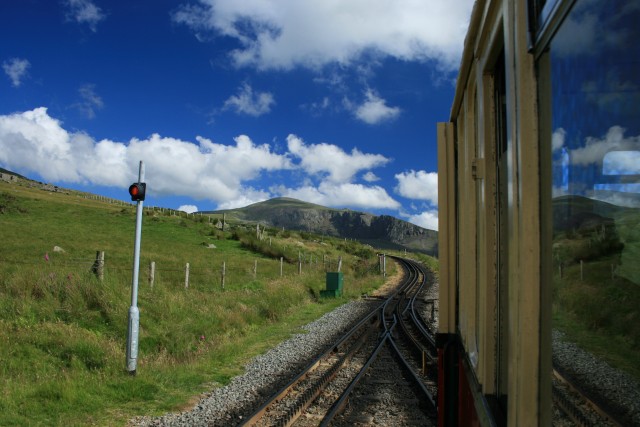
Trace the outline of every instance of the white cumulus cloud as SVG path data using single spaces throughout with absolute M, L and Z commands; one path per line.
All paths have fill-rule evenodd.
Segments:
M 393 120 L 399 116 L 401 111 L 399 107 L 390 107 L 386 105 L 386 101 L 378 96 L 375 92 L 368 90 L 365 94 L 366 100 L 354 110 L 355 116 L 360 120 L 368 124 L 377 124 L 381 122 Z
M 194 205 L 181 205 L 181 206 L 177 208 L 177 210 L 191 214 L 192 213 L 198 212 L 198 207 Z
M 367 171 L 363 176 L 363 180 L 365 180 L 367 182 L 375 182 L 380 180 L 380 178 L 370 171 Z
M 605 135 L 601 138 L 590 136 L 585 138 L 584 146 L 570 151 L 571 160 L 572 164 L 581 165 L 587 165 L 601 161 L 609 151 L 636 151 L 640 145 L 640 135 L 636 136 L 625 136 L 625 129 L 619 126 L 611 126 Z M 616 165 L 610 164 L 609 166 L 612 170 L 616 169 Z M 623 157 L 618 157 L 621 161 Z
M 93 33 L 97 31 L 97 24 L 104 19 L 106 16 L 100 7 L 96 6 L 94 2 L 90 0 L 67 0 L 63 3 L 67 7 L 66 14 L 66 19 L 81 24 L 87 24 Z
M 327 174 L 327 179 L 331 182 L 338 183 L 351 181 L 354 175 L 361 171 L 384 165 L 391 160 L 379 154 L 371 154 L 363 153 L 355 147 L 349 154 L 341 148 L 335 145 L 325 143 L 306 145 L 302 139 L 292 134 L 287 137 L 288 149 L 291 154 L 300 159 L 300 167 L 310 174 Z
M 430 211 L 426 211 L 418 214 L 412 215 L 407 216 L 407 221 L 419 226 L 429 229 L 438 231 L 438 210 L 432 210 Z
M 396 209 L 400 208 L 400 204 L 389 195 L 384 188 L 377 186 L 365 186 L 360 184 L 344 183 L 337 183 L 326 181 L 317 186 L 306 185 L 296 188 L 287 188 L 283 187 L 276 190 L 281 196 L 290 197 L 325 206 L 334 207 L 342 207 L 346 206 L 358 208 L 389 209 Z
M 407 198 L 418 200 L 425 200 L 437 206 L 438 202 L 438 176 L 436 172 L 416 171 L 413 170 L 394 175 L 398 182 L 396 189 L 397 193 Z
M 612 151 L 606 154 L 603 160 L 603 173 L 611 175 L 640 175 L 640 144 L 637 146 L 638 150 L 632 151 Z
M 23 79 L 26 77 L 30 63 L 28 60 L 19 58 L 13 58 L 3 62 L 2 66 L 4 71 L 7 75 L 11 81 L 14 87 L 19 87 L 22 83 Z
M 553 132 L 552 137 L 552 151 L 556 151 L 560 149 L 564 146 L 565 141 L 566 131 L 562 128 L 558 128 Z
M 101 97 L 96 93 L 94 84 L 83 84 L 78 91 L 81 99 L 73 106 L 85 116 L 90 119 L 96 118 L 96 110 L 102 109 L 104 107 L 104 103 Z
M 191 28 L 199 38 L 208 33 L 227 36 L 237 40 L 240 47 L 230 54 L 236 66 L 249 66 L 261 69 L 290 69 L 296 67 L 318 68 L 330 63 L 350 64 L 369 53 L 405 60 L 418 61 L 434 60 L 443 70 L 452 71 L 458 67 L 473 0 L 409 0 L 398 2 L 383 0 L 249 0 L 245 1 L 227 0 L 199 0 L 195 3 L 183 4 L 173 15 L 173 20 Z
M 125 188 L 137 179 L 139 161 L 144 160 L 148 196 L 185 196 L 200 200 L 215 201 L 220 209 L 240 207 L 268 199 L 277 195 L 292 197 L 327 206 L 369 209 L 399 209 L 400 205 L 382 186 L 351 183 L 355 175 L 391 161 L 382 155 L 363 153 L 355 148 L 349 152 L 328 143 L 306 145 L 297 135 L 287 137 L 288 151 L 282 154 L 273 152 L 269 144 L 256 144 L 246 135 L 237 136 L 231 144 L 220 144 L 199 135 L 194 142 L 153 134 L 146 138 L 132 138 L 128 141 L 96 140 L 84 132 L 72 132 L 65 129 L 60 121 L 50 116 L 46 108 L 42 107 L 29 111 L 0 116 L 0 165 L 16 172 L 37 174 L 47 181 L 57 183 L 75 183 Z M 294 188 L 284 185 L 270 183 L 259 189 L 261 176 L 271 173 L 296 174 L 300 184 Z M 374 182 L 374 173 L 364 173 L 365 182 Z M 198 208 L 192 205 L 184 205 L 180 209 L 188 212 Z
M 227 201 L 219 204 L 217 208 L 221 210 L 227 209 L 231 209 L 240 208 L 253 204 L 267 200 L 273 197 L 273 195 L 266 191 L 259 190 L 249 187 L 245 187 L 240 195 L 232 200 Z
M 59 121 L 49 116 L 45 107 L 0 117 L 0 163 L 11 170 L 35 172 L 48 181 L 78 183 L 125 187 L 136 178 L 139 159 L 145 161 L 146 181 L 153 184 L 148 187 L 148 193 L 156 195 L 182 195 L 200 199 L 208 199 L 222 203 L 237 199 L 244 193 L 256 194 L 250 187 L 247 191 L 244 182 L 256 178 L 265 171 L 290 169 L 294 167 L 287 156 L 273 153 L 268 144 L 256 145 L 246 136 L 236 137 L 233 145 L 217 144 L 206 138 L 197 137 L 198 144 L 155 134 L 145 139 L 134 138 L 127 142 L 119 142 L 107 140 L 96 141 L 87 134 L 80 132 L 67 132 Z
M 233 95 L 226 100 L 223 107 L 223 110 L 231 109 L 240 114 L 244 114 L 256 117 L 263 115 L 270 112 L 272 106 L 275 102 L 273 95 L 268 92 L 263 92 L 255 93 L 249 84 L 244 84 L 239 89 L 238 94 Z

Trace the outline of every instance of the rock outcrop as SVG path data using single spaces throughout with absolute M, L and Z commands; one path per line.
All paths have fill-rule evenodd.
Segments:
M 272 227 L 311 232 L 318 234 L 351 239 L 355 239 L 381 249 L 404 249 L 423 252 L 433 255 L 437 255 L 437 231 L 429 230 L 388 215 L 377 215 L 349 210 L 336 210 L 288 198 L 278 198 L 241 208 L 225 212 L 233 215 L 242 220 L 257 222 Z

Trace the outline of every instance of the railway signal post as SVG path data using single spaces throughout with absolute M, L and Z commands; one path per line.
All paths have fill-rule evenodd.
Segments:
M 136 375 L 137 356 L 138 350 L 139 322 L 139 310 L 137 306 L 138 283 L 139 271 L 139 262 L 143 205 L 146 191 L 146 183 L 143 182 L 144 178 L 144 164 L 140 160 L 138 182 L 132 184 L 129 188 L 129 192 L 132 201 L 137 201 L 135 237 L 133 263 L 132 282 L 131 305 L 129 309 L 128 316 L 127 353 L 127 369 L 130 375 Z

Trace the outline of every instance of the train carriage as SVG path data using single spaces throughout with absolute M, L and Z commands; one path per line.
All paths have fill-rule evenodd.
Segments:
M 639 1 L 568 0 L 477 0 L 471 16 L 449 122 L 438 124 L 440 304 L 438 342 L 439 354 L 439 425 L 551 425 L 551 309 L 553 302 L 553 283 L 560 281 L 563 264 L 559 264 L 558 237 L 563 229 L 586 227 L 585 215 L 604 235 L 611 223 L 619 224 L 621 217 L 596 211 L 595 203 L 615 203 L 626 206 L 625 227 L 638 229 L 637 216 L 630 215 L 640 207 L 640 100 Z M 637 267 L 632 260 L 640 244 L 629 239 L 617 245 L 613 244 L 596 257 L 611 259 L 629 282 L 639 284 Z M 563 214 L 558 209 L 558 200 L 595 200 L 587 211 L 575 212 L 576 202 L 564 204 L 574 211 Z

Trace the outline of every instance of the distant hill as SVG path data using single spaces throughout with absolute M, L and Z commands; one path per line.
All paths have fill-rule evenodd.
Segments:
M 631 209 L 624 207 L 593 199 L 581 196 L 570 195 L 554 198 L 552 203 L 553 209 L 553 216 L 554 230 L 559 231 L 593 227 L 603 223 L 611 223 L 616 216 Z
M 280 197 L 237 209 L 213 211 L 202 211 L 201 214 L 227 214 L 227 219 L 263 224 L 271 227 L 310 232 L 316 234 L 353 239 L 380 249 L 408 250 L 437 256 L 438 246 L 438 232 L 426 229 L 388 215 L 376 215 L 344 209 L 338 210 L 290 198 Z M 48 184 L 39 183 L 47 191 L 60 191 L 59 187 Z M 0 168 L 0 172 L 15 175 L 28 181 L 32 181 L 27 178 L 10 171 Z
M 203 214 L 226 214 L 228 219 L 259 223 L 272 227 L 309 232 L 357 240 L 381 249 L 389 249 L 417 251 L 437 256 L 438 233 L 415 225 L 388 215 L 376 215 L 344 209 L 339 210 L 304 202 L 296 199 L 281 197 L 250 205 L 246 207 L 237 209 L 203 212 Z
M 625 278 L 631 282 L 636 284 L 640 283 L 640 219 L 640 209 L 620 206 L 605 202 L 574 195 L 554 198 L 553 205 L 554 237 L 558 239 L 554 242 L 555 251 L 576 262 L 583 260 L 615 259 L 617 264 L 615 272 L 617 276 Z

